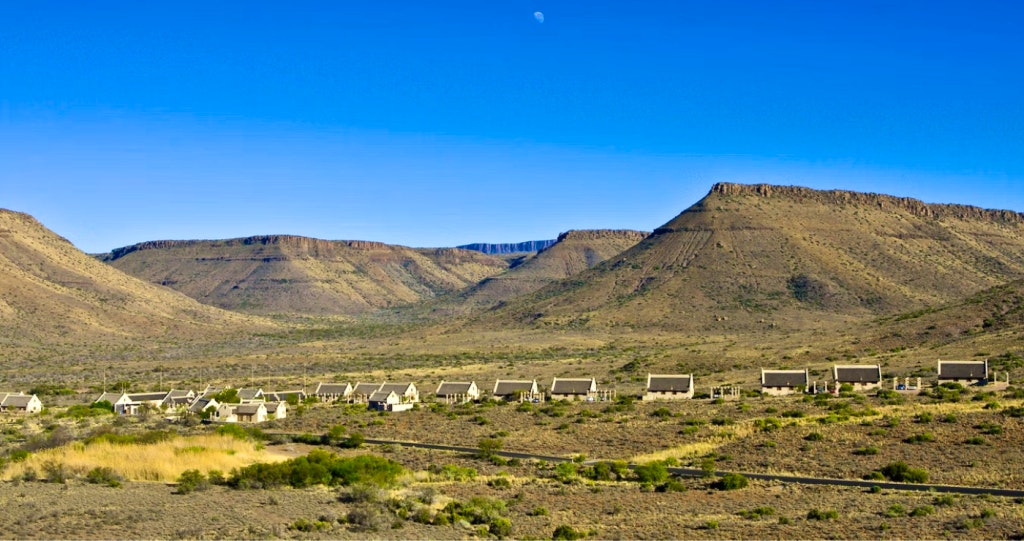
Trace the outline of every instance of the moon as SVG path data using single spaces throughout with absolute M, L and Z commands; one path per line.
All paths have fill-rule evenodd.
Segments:
M 539 23 L 544 23 L 545 17 L 542 11 L 537 11 L 533 13 L 533 15 L 534 19 Z

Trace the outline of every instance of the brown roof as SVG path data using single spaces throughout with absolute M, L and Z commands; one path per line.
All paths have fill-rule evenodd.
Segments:
M 940 361 L 938 368 L 938 379 L 973 379 L 978 380 L 988 378 L 987 361 Z
M 880 366 L 876 365 L 852 365 L 840 366 L 834 366 L 833 374 L 836 381 L 840 383 L 877 383 L 881 381 L 881 373 Z
M 237 405 L 234 409 L 235 415 L 256 415 L 261 407 L 262 407 L 266 410 L 264 403 L 253 403 L 249 404 L 243 404 Z
M 762 386 L 767 387 L 788 387 L 805 386 L 809 383 L 806 370 L 764 370 L 762 374 Z
M 593 390 L 596 385 L 594 378 L 555 378 L 552 383 L 551 392 L 553 394 L 584 395 Z
M 690 375 L 650 375 L 647 390 L 653 392 L 688 392 L 691 388 L 692 380 Z

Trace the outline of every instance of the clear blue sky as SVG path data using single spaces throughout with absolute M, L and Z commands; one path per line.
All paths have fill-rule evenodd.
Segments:
M 653 229 L 701 198 L 715 181 L 764 182 L 869 191 L 1024 211 L 1024 1 L 686 1 L 521 0 L 322 2 L 59 2 L 16 0 L 0 3 L 0 207 L 25 211 L 90 253 L 153 239 L 220 238 L 276 233 L 430 246 L 552 238 L 563 230 L 591 228 Z

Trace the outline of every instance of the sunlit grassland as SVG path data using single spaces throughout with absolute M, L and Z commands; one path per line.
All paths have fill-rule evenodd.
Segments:
M 153 444 L 120 444 L 102 441 L 87 444 L 80 441 L 57 448 L 44 450 L 33 454 L 23 461 L 11 464 L 2 474 L 4 479 L 9 480 L 22 477 L 29 468 L 41 474 L 48 463 L 61 464 L 73 471 L 83 473 L 98 467 L 110 468 L 126 479 L 132 481 L 167 482 L 176 480 L 184 470 L 195 469 L 205 472 L 216 470 L 227 473 L 233 468 L 244 466 L 257 462 L 273 462 L 283 460 L 287 457 L 269 452 L 257 443 L 219 434 L 206 435 L 184 436 Z

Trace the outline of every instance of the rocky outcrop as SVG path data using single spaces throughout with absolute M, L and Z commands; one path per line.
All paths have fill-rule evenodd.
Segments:
M 590 241 L 608 239 L 624 239 L 638 242 L 647 236 L 646 232 L 630 230 L 623 230 L 602 229 L 598 230 L 570 230 L 559 235 L 556 242 L 560 242 L 568 240 Z
M 827 204 L 868 206 L 883 210 L 901 210 L 918 217 L 941 219 L 981 220 L 1010 223 L 1024 223 L 1024 214 L 1008 210 L 991 210 L 967 205 L 949 204 L 929 204 L 913 198 L 839 190 L 818 190 L 804 187 L 761 184 L 750 185 L 729 183 L 716 183 L 709 193 L 730 196 L 753 195 L 768 198 L 782 198 Z

